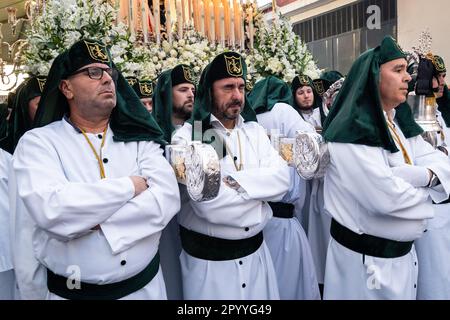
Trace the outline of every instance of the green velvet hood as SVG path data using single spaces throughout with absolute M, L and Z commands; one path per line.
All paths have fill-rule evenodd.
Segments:
M 250 104 L 257 114 L 263 113 L 271 110 L 276 103 L 282 102 L 293 106 L 293 99 L 292 92 L 288 85 L 283 81 L 273 76 L 270 76 L 257 82 L 254 86 L 252 90 L 248 95 L 247 98 Z
M 115 68 L 108 49 L 102 44 L 94 40 L 83 39 L 77 42 L 72 47 L 61 54 L 54 60 L 49 73 L 44 91 L 41 98 L 34 122 L 34 127 L 39 127 L 44 126 L 52 122 L 62 119 L 64 115 L 69 113 L 69 106 L 66 99 L 58 88 L 61 81 L 69 76 L 75 71 L 86 65 L 96 62 L 105 64 L 112 68 Z M 116 86 L 117 103 L 111 114 L 110 122 L 110 126 L 114 133 L 114 140 L 127 142 L 132 141 L 153 141 L 162 145 L 166 144 L 161 130 L 152 116 L 145 108 L 134 91 L 130 86 L 125 78 L 119 72 L 117 81 L 115 82 Z
M 370 146 L 381 147 L 392 152 L 397 152 L 398 150 L 388 130 L 379 94 L 379 80 L 380 66 L 385 63 L 400 58 L 406 59 L 406 55 L 392 37 L 385 37 L 380 46 L 365 52 L 354 62 L 344 83 L 337 96 L 328 116 L 323 125 L 323 134 L 326 141 L 357 144 Z M 412 137 L 423 132 L 414 121 L 411 111 L 402 103 L 395 112 L 401 129 L 406 137 Z

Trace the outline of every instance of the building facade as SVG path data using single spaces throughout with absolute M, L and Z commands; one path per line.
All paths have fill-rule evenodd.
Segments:
M 427 1 L 419 0 L 278 0 L 277 4 L 282 14 L 290 19 L 294 30 L 308 46 L 318 63 L 319 67 L 329 70 L 337 70 L 343 73 L 347 73 L 355 59 L 363 52 L 378 45 L 385 35 L 391 35 L 398 40 L 401 46 L 406 50 L 418 45 L 418 40 L 422 31 L 429 30 L 433 38 L 432 49 L 433 53 L 441 55 L 450 65 L 450 42 L 445 30 L 449 28 L 450 24 L 446 15 L 450 10 L 450 2 L 445 0 L 431 0 Z M 271 4 L 266 6 L 268 20 L 272 19 Z

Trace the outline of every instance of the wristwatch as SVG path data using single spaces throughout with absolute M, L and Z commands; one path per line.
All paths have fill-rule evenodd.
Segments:
M 432 188 L 440 184 L 440 181 L 436 174 L 433 172 L 432 171 L 432 176 L 428 185 L 428 187 Z

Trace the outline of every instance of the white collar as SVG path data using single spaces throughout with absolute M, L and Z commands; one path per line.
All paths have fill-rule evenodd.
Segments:
M 226 128 L 225 128 L 218 118 L 216 117 L 211 113 L 210 118 L 210 122 L 212 126 L 216 129 L 222 129 L 227 132 L 231 130 Z M 242 116 L 240 114 L 239 117 L 238 117 L 234 128 L 232 129 L 238 129 L 242 128 L 244 120 Z

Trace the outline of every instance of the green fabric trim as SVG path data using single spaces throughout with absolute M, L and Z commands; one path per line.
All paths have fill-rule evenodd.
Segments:
M 45 83 L 46 79 L 45 77 L 32 77 L 25 80 L 22 85 L 17 88 L 13 108 L 9 122 L 10 124 L 8 131 L 9 131 L 9 137 L 11 152 L 12 153 L 17 145 L 18 142 L 22 135 L 33 127 L 33 123 L 29 116 L 29 109 L 28 105 L 30 100 L 41 95 L 44 88 L 43 84 Z
M 156 87 L 154 91 L 153 100 L 153 108 L 152 113 L 158 124 L 161 128 L 163 132 L 165 140 L 171 142 L 172 133 L 175 129 L 172 122 L 172 113 L 173 109 L 172 96 L 172 82 L 171 73 L 172 69 L 165 71 L 159 76 Z
M 320 80 L 322 80 L 324 92 L 326 92 L 332 84 L 339 80 L 339 79 L 343 78 L 343 75 L 339 72 L 335 70 L 330 70 L 332 71 L 323 72 L 320 77 Z
M 153 141 L 164 146 L 167 142 L 163 139 L 163 133 L 152 116 L 145 108 L 136 94 L 125 79 L 119 72 L 118 79 L 116 83 L 116 91 L 117 103 L 111 114 L 110 122 L 110 126 L 114 134 L 114 140 L 127 142 L 132 141 Z M 55 121 L 61 120 L 66 113 L 69 114 L 69 106 L 66 99 L 59 89 L 59 85 L 62 79 L 73 72 L 74 67 L 80 68 L 84 65 L 92 63 L 91 59 L 81 60 L 77 58 L 74 62 L 70 60 L 74 53 L 70 49 L 57 56 L 52 65 L 48 76 L 46 85 L 40 101 L 34 122 L 33 127 L 41 127 Z M 82 51 L 78 43 L 74 44 L 75 51 L 82 55 Z M 110 66 L 115 68 L 115 65 L 111 62 Z
M 407 139 L 414 137 L 423 133 L 423 129 L 415 122 L 411 108 L 406 101 L 398 106 L 395 110 L 395 118 L 402 132 Z
M 273 76 L 270 76 L 257 82 L 253 88 L 253 90 L 248 94 L 247 98 L 254 111 L 258 114 L 266 112 L 271 110 L 276 103 L 285 103 L 293 106 L 293 99 L 292 92 L 287 84 L 283 81 Z
M 323 133 L 326 141 L 335 142 L 359 144 L 377 147 L 381 147 L 391 152 L 397 152 L 398 150 L 389 132 L 381 104 L 379 93 L 379 79 L 380 65 L 386 62 L 400 58 L 405 58 L 404 53 L 391 37 L 385 37 L 380 46 L 374 49 L 371 49 L 362 54 L 354 63 L 342 87 L 339 92 L 327 118 L 323 124 Z M 407 132 L 403 133 L 408 136 L 414 134 L 414 129 L 410 133 L 406 128 L 415 128 L 414 124 L 410 123 L 401 123 Z M 407 121 L 411 122 L 412 117 Z

